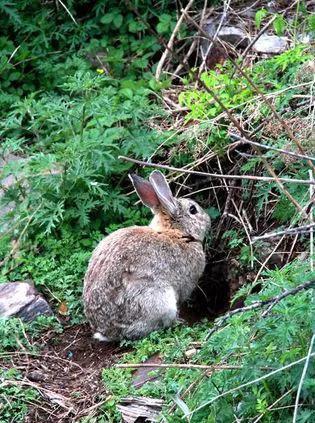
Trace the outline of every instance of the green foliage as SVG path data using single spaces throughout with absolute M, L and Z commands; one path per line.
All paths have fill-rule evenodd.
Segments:
M 273 23 L 273 27 L 277 35 L 282 36 L 284 33 L 287 23 L 287 22 L 282 15 L 277 15 Z
M 299 34 L 300 33 L 310 32 L 314 30 L 313 25 L 313 16 L 312 11 L 308 12 L 304 1 L 298 1 L 295 7 L 295 14 L 294 19 L 286 19 L 284 13 L 276 14 L 270 10 L 270 12 L 264 8 L 259 9 L 255 14 L 255 25 L 257 29 L 261 29 L 262 25 L 266 23 L 270 20 L 275 17 L 272 24 L 274 30 L 276 35 L 280 36 L 284 35 L 285 31 L 290 32 L 299 30 Z
M 0 99 L 1 113 L 19 98 L 39 90 L 49 91 L 57 88 L 68 75 L 72 75 L 79 70 L 86 71 L 90 67 L 86 58 L 94 65 L 113 76 L 128 76 L 130 80 L 140 76 L 146 80 L 151 80 L 150 71 L 156 60 L 156 54 L 160 47 L 160 40 L 150 32 L 151 25 L 156 25 L 161 33 L 168 37 L 176 20 L 176 13 L 170 1 L 161 1 L 157 9 L 154 1 L 140 2 L 131 0 L 127 6 L 125 1 L 115 2 L 115 8 L 109 0 L 94 2 L 84 0 L 67 2 L 68 11 L 58 2 L 47 2 L 24 0 L 13 3 L 1 0 L 0 5 L 2 12 L 0 19 L 1 28 L 0 47 L 2 53 L 0 61 Z
M 246 69 L 247 76 L 259 87 L 261 92 L 270 94 L 274 91 L 285 88 L 291 83 L 299 67 L 306 61 L 311 60 L 312 56 L 302 44 L 294 48 L 267 60 L 262 60 L 254 65 L 250 70 Z M 224 66 L 218 65 L 216 69 L 205 72 L 200 76 L 203 82 L 218 96 L 225 107 L 229 109 L 238 110 L 244 109 L 244 106 L 251 104 L 250 100 L 257 95 L 246 79 L 236 72 L 231 79 L 230 74 L 234 71 L 230 63 L 226 62 Z M 206 91 L 188 88 L 179 95 L 179 100 L 181 105 L 190 109 L 186 120 L 193 120 L 204 121 L 217 116 L 222 112 L 222 109 Z M 283 99 L 287 97 L 288 93 L 278 97 L 278 103 L 284 107 L 283 103 Z M 295 93 L 293 89 L 291 95 Z
M 6 217 L 9 223 L 14 215 L 16 222 L 16 232 L 22 231 L 26 224 L 29 232 L 40 232 L 46 235 L 65 224 L 95 230 L 118 223 L 138 220 L 137 211 L 131 207 L 131 199 L 123 195 L 122 174 L 126 174 L 130 166 L 117 159 L 118 155 L 129 155 L 143 159 L 149 156 L 165 137 L 160 132 L 147 130 L 144 122 L 154 113 L 160 113 L 149 101 L 149 91 L 140 87 L 127 89 L 126 85 L 103 76 L 97 76 L 87 73 L 78 72 L 60 87 L 62 94 L 58 96 L 44 95 L 32 95 L 16 103 L 16 107 L 8 114 L 7 119 L 0 124 L 0 133 L 6 140 L 3 146 L 4 150 L 13 153 L 17 152 L 22 158 L 17 161 L 9 161 L 3 170 L 4 176 L 15 173 L 17 182 L 7 190 L 1 200 L 3 207 L 14 201 L 16 205 L 14 212 L 9 212 Z
M 227 63 L 224 67 L 219 65 L 216 70 L 212 70 L 202 74 L 201 78 L 208 88 L 215 92 L 226 108 L 234 108 L 253 96 L 253 94 L 246 80 L 242 77 L 230 78 L 229 73 L 231 70 L 231 66 Z M 190 111 L 187 117 L 189 119 L 205 120 L 216 116 L 222 112 L 222 108 L 215 102 L 209 93 L 195 89 L 190 89 L 182 92 L 179 96 L 179 100 L 181 105 L 189 108 Z
M 230 142 L 225 117 L 216 125 L 222 110 L 207 93 L 188 87 L 180 95 L 180 104 L 189 109 L 186 121 L 195 121 L 180 134 L 155 129 L 158 119 L 167 124 L 169 117 L 156 106 L 155 93 L 171 84 L 166 79 L 158 82 L 152 76 L 162 46 L 161 37 L 168 40 L 177 19 L 174 2 L 136 1 L 112 3 L 108 0 L 89 2 L 85 0 L 67 2 L 68 11 L 58 2 L 23 1 L 11 2 L 0 0 L 1 15 L 0 60 L 0 158 L 10 158 L 1 170 L 1 179 L 13 175 L 14 182 L 1 197 L 0 238 L 1 282 L 31 278 L 58 314 L 59 305 L 72 323 L 82 323 L 82 281 L 91 252 L 103 236 L 121 227 L 146 223 L 150 212 L 135 205 L 136 196 L 127 194 L 131 188 L 127 176 L 132 166 L 117 159 L 120 154 L 148 160 L 155 151 L 157 158 L 176 166 L 187 166 L 209 151 L 221 154 Z M 103 406 L 101 421 L 121 421 L 115 405 L 123 395 L 152 396 L 165 399 L 164 421 L 182 422 L 183 414 L 194 410 L 217 395 L 304 356 L 311 333 L 311 292 L 301 292 L 294 297 L 289 297 L 277 304 L 265 318 L 261 318 L 261 310 L 233 316 L 224 328 L 205 341 L 209 328 L 209 321 L 191 327 L 179 326 L 151 334 L 143 340 L 124 344 L 134 349 L 121 359 L 125 362 L 140 362 L 158 353 L 165 363 L 188 363 L 185 352 L 198 342 L 201 346 L 191 360 L 193 364 L 229 364 L 238 368 L 213 372 L 210 377 L 195 369 L 169 368 L 158 372 L 158 378 L 137 390 L 131 385 L 132 371 L 114 368 L 103 370 L 103 381 L 113 395 Z M 236 420 L 252 420 L 262 413 L 264 422 L 288 421 L 301 372 L 299 365 L 222 398 L 192 414 L 190 422 L 232 422 Z M 264 94 L 284 90 L 273 102 L 279 112 L 286 114 L 300 88 L 289 89 L 300 66 L 312 57 L 306 47 L 298 46 L 280 55 L 255 63 L 248 73 Z M 244 121 L 255 111 L 253 125 L 270 117 L 269 111 L 260 102 L 245 78 L 234 71 L 231 65 L 227 63 L 201 76 L 205 84 L 219 96 L 225 107 L 241 113 Z M 29 325 L 18 319 L 1 319 L 0 324 L 1 353 L 16 350 L 22 347 L 33 352 L 37 347 L 41 331 L 52 328 L 57 332 L 63 329 L 56 319 L 40 317 Z M 0 374 L 0 421 L 23 421 L 29 404 L 39 400 L 35 390 L 21 389 L 19 373 L 13 369 Z M 281 270 L 265 273 L 261 291 L 253 295 L 258 286 L 245 285 L 236 298 L 247 295 L 247 304 L 269 298 L 295 286 L 310 277 L 304 264 L 297 262 Z M 278 200 L 272 210 L 272 219 L 282 223 L 296 223 L 296 211 L 276 185 L 257 183 L 250 198 L 259 219 L 269 202 L 271 193 Z M 242 229 L 231 227 L 223 236 L 223 241 L 245 270 L 252 258 L 250 247 Z M 283 177 L 308 178 L 303 161 L 285 166 L 282 156 L 269 152 L 264 155 Z M 303 386 L 299 422 L 313 419 L 313 369 L 311 365 Z M 291 185 L 287 188 L 303 207 L 308 199 L 307 187 Z M 256 156 L 240 165 L 244 174 L 261 168 L 261 158 Z M 279 14 L 273 24 L 275 32 L 281 36 L 288 22 Z M 259 28 L 270 18 L 264 8 L 256 13 L 255 24 Z M 269 142 L 282 149 L 288 138 L 281 136 Z M 212 206 L 207 210 L 213 221 L 220 216 L 219 208 Z M 248 181 L 243 181 L 241 199 L 248 202 Z M 187 36 L 189 30 L 182 25 L 176 41 Z M 313 26 L 312 16 L 306 16 L 306 28 Z M 269 409 L 279 399 L 279 409 Z M 293 29 L 303 21 L 297 16 Z M 158 36 L 152 35 L 150 28 L 156 29 Z
M 303 63 L 311 59 L 312 55 L 306 47 L 301 44 L 294 48 L 274 57 L 257 62 L 250 70 L 246 69 L 247 74 L 263 93 L 279 92 L 276 97 L 275 105 L 279 113 L 292 108 L 291 102 L 295 95 L 299 93 L 299 87 L 291 88 L 297 73 Z M 229 63 L 222 66 L 218 66 L 216 70 L 212 70 L 202 75 L 203 80 L 216 94 L 228 109 L 241 112 L 243 119 L 255 115 L 254 122 L 271 117 L 270 112 L 262 102 L 258 102 L 258 96 L 249 85 L 245 78 L 236 73 L 230 79 L 231 67 Z M 187 120 L 199 121 L 204 127 L 214 117 L 220 116 L 222 109 L 205 90 L 188 89 L 179 95 L 182 105 L 189 108 Z M 258 215 L 270 200 L 270 194 L 271 190 L 279 196 L 279 200 L 275 206 L 272 216 L 281 223 L 296 222 L 296 209 L 275 183 L 267 185 L 258 183 L 254 196 L 257 201 L 255 202 Z M 270 151 L 263 154 L 265 158 L 272 161 L 273 167 L 284 176 L 300 179 L 308 179 L 307 169 L 302 161 L 293 162 L 289 167 L 285 164 L 283 155 Z M 207 141 L 210 148 L 216 152 L 222 151 L 230 142 L 227 129 L 212 128 Z M 299 203 L 305 206 L 307 202 L 307 186 L 302 186 L 290 184 L 286 188 Z M 243 162 L 240 170 L 245 173 L 253 172 L 256 167 L 261 164 L 261 159 L 256 156 Z M 288 137 L 284 134 L 271 142 L 277 148 L 287 149 Z M 229 246 L 233 248 L 241 246 L 242 240 L 238 237 L 234 237 L 233 230 Z M 180 163 L 182 167 L 186 162 L 184 157 Z M 246 188 L 248 183 L 245 181 L 241 184 Z M 222 237 L 229 238 L 229 232 Z M 246 191 L 243 198 L 246 200 Z
M 290 418 L 292 410 L 286 406 L 294 403 L 297 387 L 300 380 L 303 364 L 295 365 L 255 384 L 254 380 L 305 356 L 307 352 L 312 332 L 311 322 L 314 305 L 311 291 L 301 292 L 294 296 L 288 297 L 275 305 L 265 318 L 260 318 L 264 309 L 238 314 L 230 318 L 224 328 L 216 332 L 205 342 L 205 337 L 209 329 L 207 324 L 198 324 L 190 328 L 178 326 L 174 329 L 153 333 L 146 339 L 133 343 L 134 351 L 123 357 L 123 362 L 136 363 L 143 361 L 154 354 L 159 354 L 165 363 L 186 363 L 185 351 L 191 348 L 192 342 L 202 342 L 201 348 L 192 358 L 192 364 L 225 365 L 236 366 L 236 369 L 214 370 L 208 378 L 201 370 L 170 368 L 156 371 L 158 378 L 137 389 L 131 386 L 131 369 L 106 369 L 103 373 L 104 382 L 115 396 L 104 407 L 109 412 L 114 409 L 114 403 L 127 394 L 151 396 L 166 399 L 166 404 L 163 415 L 166 422 L 182 422 L 183 410 L 192 412 L 190 422 L 220 422 L 228 423 L 243 418 L 250 421 L 262 414 L 265 422 L 286 421 Z M 312 278 L 305 263 L 295 262 L 280 270 L 265 273 L 262 291 L 247 296 L 246 305 L 273 297 Z M 314 365 L 310 363 L 301 396 L 299 418 L 303 421 L 304 416 L 315 416 L 312 407 L 314 395 Z M 250 385 L 216 400 L 210 405 L 195 411 L 200 406 L 232 388 L 251 381 Z M 273 403 L 278 400 L 280 407 L 272 407 Z M 176 408 L 170 414 L 169 409 L 176 404 Z M 186 390 L 193 383 L 195 389 Z M 185 406 L 175 399 L 181 398 Z M 116 422 L 120 421 L 116 413 Z
M 268 15 L 268 11 L 266 9 L 262 8 L 263 9 L 258 10 L 255 15 L 255 24 L 258 29 L 259 29 L 264 18 Z
M 43 330 L 48 329 L 53 329 L 58 333 L 62 332 L 62 327 L 58 320 L 54 317 L 42 316 L 38 316 L 35 320 L 27 324 L 18 318 L 11 318 L 9 319 L 1 317 L 0 320 L 0 331 L 1 343 L 0 352 L 2 353 L 8 350 L 19 350 L 22 346 L 26 349 L 34 351 L 34 342 L 39 337 Z
M 233 248 L 237 247 L 243 244 L 244 239 L 238 232 L 237 230 L 231 229 L 232 230 L 224 231 L 226 232 L 222 235 L 222 239 L 227 239 L 228 241 L 228 247 Z
M 8 370 L 0 370 L 0 422 L 3 423 L 11 421 L 18 423 L 24 422 L 28 409 L 28 404 L 34 404 L 40 397 L 38 392 L 34 389 L 29 388 L 23 389 L 21 382 L 22 377 L 16 369 L 12 368 Z

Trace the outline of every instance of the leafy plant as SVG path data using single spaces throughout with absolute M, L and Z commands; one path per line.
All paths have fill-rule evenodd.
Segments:
M 288 297 L 275 305 L 265 317 L 261 318 L 262 310 L 245 312 L 231 317 L 223 329 L 214 333 L 209 340 L 204 340 L 209 330 L 208 324 L 198 324 L 190 328 L 179 326 L 175 329 L 151 334 L 148 338 L 131 344 L 135 346 L 134 352 L 123 356 L 123 362 L 138 363 L 155 354 L 159 354 L 164 363 L 170 363 L 170 368 L 156 370 L 157 378 L 138 389 L 131 386 L 132 375 L 130 369 L 106 369 L 103 373 L 104 382 L 115 396 L 104 408 L 109 412 L 114 409 L 113 399 L 117 402 L 123 396 L 132 394 L 164 398 L 166 403 L 163 415 L 165 421 L 173 422 L 182 421 L 183 413 L 189 412 L 191 422 L 232 422 L 236 417 L 252 420 L 261 416 L 267 421 L 285 421 L 291 417 L 291 410 L 287 405 L 293 404 L 304 363 L 298 364 L 260 381 L 260 377 L 306 356 L 312 331 L 311 316 L 313 312 L 312 292 L 301 292 L 295 296 Z M 249 295 L 246 300 L 246 305 L 275 296 L 313 277 L 305 263 L 296 261 L 283 269 L 264 273 L 263 289 L 258 293 Z M 300 416 L 315 416 L 312 409 L 314 388 L 312 381 L 314 366 L 310 364 L 305 382 L 301 400 Z M 185 352 L 190 349 L 193 342 L 201 342 L 201 347 L 193 356 L 190 369 L 171 367 L 175 363 L 187 363 Z M 213 370 L 209 378 L 206 371 L 194 369 L 192 365 L 201 364 L 223 366 L 223 370 Z M 235 389 L 234 393 L 228 394 L 229 389 Z M 272 407 L 276 400 L 279 407 Z M 120 417 L 114 413 L 117 422 Z M 195 389 L 189 389 L 192 383 Z
M 268 11 L 266 9 L 262 8 L 263 9 L 258 10 L 255 15 L 255 23 L 257 28 L 259 29 L 264 18 L 268 15 Z
M 282 36 L 284 33 L 287 23 L 287 22 L 282 15 L 277 15 L 273 23 L 273 27 L 277 35 Z
M 20 383 L 22 378 L 18 371 L 13 368 L 6 370 L 0 370 L 0 381 L 1 379 L 0 388 L 0 421 L 3 422 L 12 421 L 12 416 L 14 416 L 14 422 L 21 423 L 23 422 L 28 411 L 28 405 L 38 401 L 39 401 L 39 394 L 35 389 L 29 388 L 24 389 Z
M 54 330 L 59 334 L 62 330 L 62 326 L 55 317 L 40 316 L 35 320 L 27 324 L 25 324 L 20 318 L 11 318 L 9 319 L 1 317 L 0 320 L 0 325 L 1 345 L 0 352 L 11 351 L 15 349 L 19 349 L 22 345 L 25 349 L 34 350 L 34 341 L 39 337 L 43 330 L 49 328 Z
M 14 173 L 16 177 L 15 183 L 7 190 L 1 199 L 3 205 L 8 206 L 14 201 L 16 207 L 5 216 L 9 222 L 15 215 L 17 233 L 27 226 L 28 230 L 48 234 L 63 224 L 74 224 L 82 228 L 100 229 L 104 225 L 112 225 L 135 218 L 137 210 L 132 208 L 129 199 L 122 195 L 123 189 L 120 182 L 122 172 L 126 173 L 130 166 L 116 159 L 119 155 L 131 155 L 141 158 L 148 157 L 163 139 L 162 135 L 156 131 L 150 131 L 142 124 L 153 114 L 160 113 L 148 100 L 149 91 L 141 88 L 133 89 L 128 87 L 128 92 L 116 81 L 106 77 L 78 72 L 60 87 L 63 94 L 59 96 L 31 96 L 18 102 L 6 121 L 0 124 L 0 132 L 5 139 L 4 149 L 11 153 L 16 151 L 20 156 L 19 160 L 10 161 L 3 167 L 4 176 Z

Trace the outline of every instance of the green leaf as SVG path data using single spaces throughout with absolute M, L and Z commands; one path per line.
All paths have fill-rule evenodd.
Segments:
M 112 22 L 115 16 L 113 13 L 109 13 L 104 15 L 102 15 L 104 16 L 100 19 L 101 23 L 108 24 Z
M 263 20 L 267 15 L 268 13 L 266 9 L 262 8 L 263 9 L 258 10 L 255 15 L 255 24 L 258 29 L 259 29 Z
M 126 97 L 130 99 L 132 99 L 133 95 L 133 93 L 132 89 L 128 88 L 124 88 L 120 90 L 119 93 Z
M 129 21 L 128 28 L 131 33 L 136 33 L 145 29 L 145 24 L 136 20 Z
M 217 218 L 220 216 L 220 212 L 217 208 L 212 206 L 212 207 L 207 208 L 206 211 L 210 217 L 210 218 L 215 220 Z
M 113 19 L 113 23 L 116 28 L 120 28 L 123 22 L 123 16 L 121 14 L 117 14 Z
M 311 14 L 308 18 L 308 27 L 310 31 L 315 31 L 315 14 Z
M 286 28 L 287 23 L 283 16 L 282 15 L 278 15 L 274 21 L 273 24 L 274 29 L 277 35 L 280 36 L 284 34 L 285 26 Z

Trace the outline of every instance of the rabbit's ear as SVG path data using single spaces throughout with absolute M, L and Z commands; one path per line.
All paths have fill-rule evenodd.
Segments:
M 150 182 L 135 174 L 128 174 L 129 177 L 132 182 L 135 189 L 139 197 L 144 205 L 152 209 L 152 208 L 157 207 L 160 205 L 160 201 L 153 187 Z
M 172 215 L 175 215 L 178 207 L 177 203 L 175 199 L 172 194 L 171 190 L 163 174 L 159 171 L 155 170 L 150 175 L 149 179 L 159 199 L 161 204 L 168 213 Z

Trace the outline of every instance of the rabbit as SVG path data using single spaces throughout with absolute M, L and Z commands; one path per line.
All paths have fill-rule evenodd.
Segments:
M 94 332 L 94 338 L 108 342 L 126 339 L 136 339 L 144 337 L 155 330 L 172 326 L 178 317 L 178 306 L 190 296 L 205 268 L 205 256 L 202 243 L 210 224 L 210 219 L 207 213 L 193 200 L 185 198 L 174 198 L 164 175 L 156 170 L 151 173 L 148 181 L 134 174 L 129 176 L 137 193 L 144 205 L 150 208 L 154 216 L 149 226 L 136 226 L 120 229 L 112 233 L 102 240 L 92 254 L 84 280 L 83 300 L 85 314 Z

